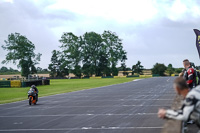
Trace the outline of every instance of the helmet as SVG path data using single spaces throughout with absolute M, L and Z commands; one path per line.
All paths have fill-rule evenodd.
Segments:
M 31 88 L 36 88 L 36 86 L 34 85 L 32 85 Z

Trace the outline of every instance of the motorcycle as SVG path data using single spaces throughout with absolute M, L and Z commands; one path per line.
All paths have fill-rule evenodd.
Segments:
M 30 90 L 28 92 L 29 105 L 33 105 L 32 104 L 36 105 L 37 101 L 36 99 L 37 93 L 34 88 L 30 88 Z

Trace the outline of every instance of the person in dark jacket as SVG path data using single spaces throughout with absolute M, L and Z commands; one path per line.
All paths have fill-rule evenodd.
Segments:
M 164 109 L 159 109 L 158 113 L 158 117 L 163 119 L 166 118 L 180 120 L 186 122 L 193 120 L 199 127 L 200 125 L 200 86 L 198 86 L 190 91 L 190 90 L 187 84 L 185 79 L 181 77 L 179 77 L 175 79 L 174 84 L 174 89 L 175 89 L 177 94 L 180 95 L 181 95 L 185 98 L 184 99 L 181 109 L 180 107 L 180 110 Z
M 195 72 L 194 68 L 192 68 L 188 59 L 186 59 L 183 61 L 183 65 L 185 69 L 183 71 L 183 77 L 186 81 L 190 89 L 190 90 L 195 87 L 196 87 L 196 70 Z

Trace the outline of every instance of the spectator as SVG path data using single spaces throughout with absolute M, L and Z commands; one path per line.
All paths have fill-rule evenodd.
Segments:
M 181 95 L 185 98 L 182 106 L 180 110 L 177 111 L 169 109 L 167 110 L 163 109 L 159 109 L 158 113 L 158 117 L 161 118 L 169 118 L 183 121 L 188 122 L 186 121 L 193 120 L 199 127 L 200 123 L 200 86 L 199 86 L 195 88 L 190 91 L 185 79 L 181 77 L 179 77 L 175 79 L 174 84 L 174 89 L 175 89 L 177 94 Z
M 186 81 L 190 89 L 194 88 L 195 86 L 196 88 L 196 73 L 194 69 L 195 68 L 192 68 L 188 59 L 186 59 L 183 61 L 183 65 L 185 69 L 183 71 L 183 77 Z

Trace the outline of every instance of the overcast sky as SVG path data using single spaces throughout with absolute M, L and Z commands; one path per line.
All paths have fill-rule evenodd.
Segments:
M 200 0 L 119 0 L 42 0 L 0 0 L 0 45 L 3 45 L 5 40 L 7 39 L 8 34 L 17 32 L 25 36 L 35 44 L 36 48 L 35 53 L 39 52 L 43 54 L 39 66 L 43 68 L 47 68 L 51 57 L 51 51 L 58 48 L 61 44 L 58 42 L 63 32 L 72 32 L 77 35 L 82 35 L 86 32 L 94 31 L 101 34 L 105 30 L 110 30 L 117 33 L 117 34 L 123 41 L 124 48 L 127 52 L 128 59 L 126 63 L 129 68 L 139 60 L 141 61 L 145 68 L 151 68 L 157 62 L 167 64 L 172 63 L 174 67 L 182 67 L 182 60 L 187 58 L 197 65 L 200 65 L 200 61 L 195 44 L 195 35 L 193 31 L 194 28 L 200 29 Z M 5 57 L 6 52 L 0 47 L 0 61 L 6 58 Z M 5 66 L 17 68 L 11 64 Z M 3 66 L 1 63 L 0 67 Z

